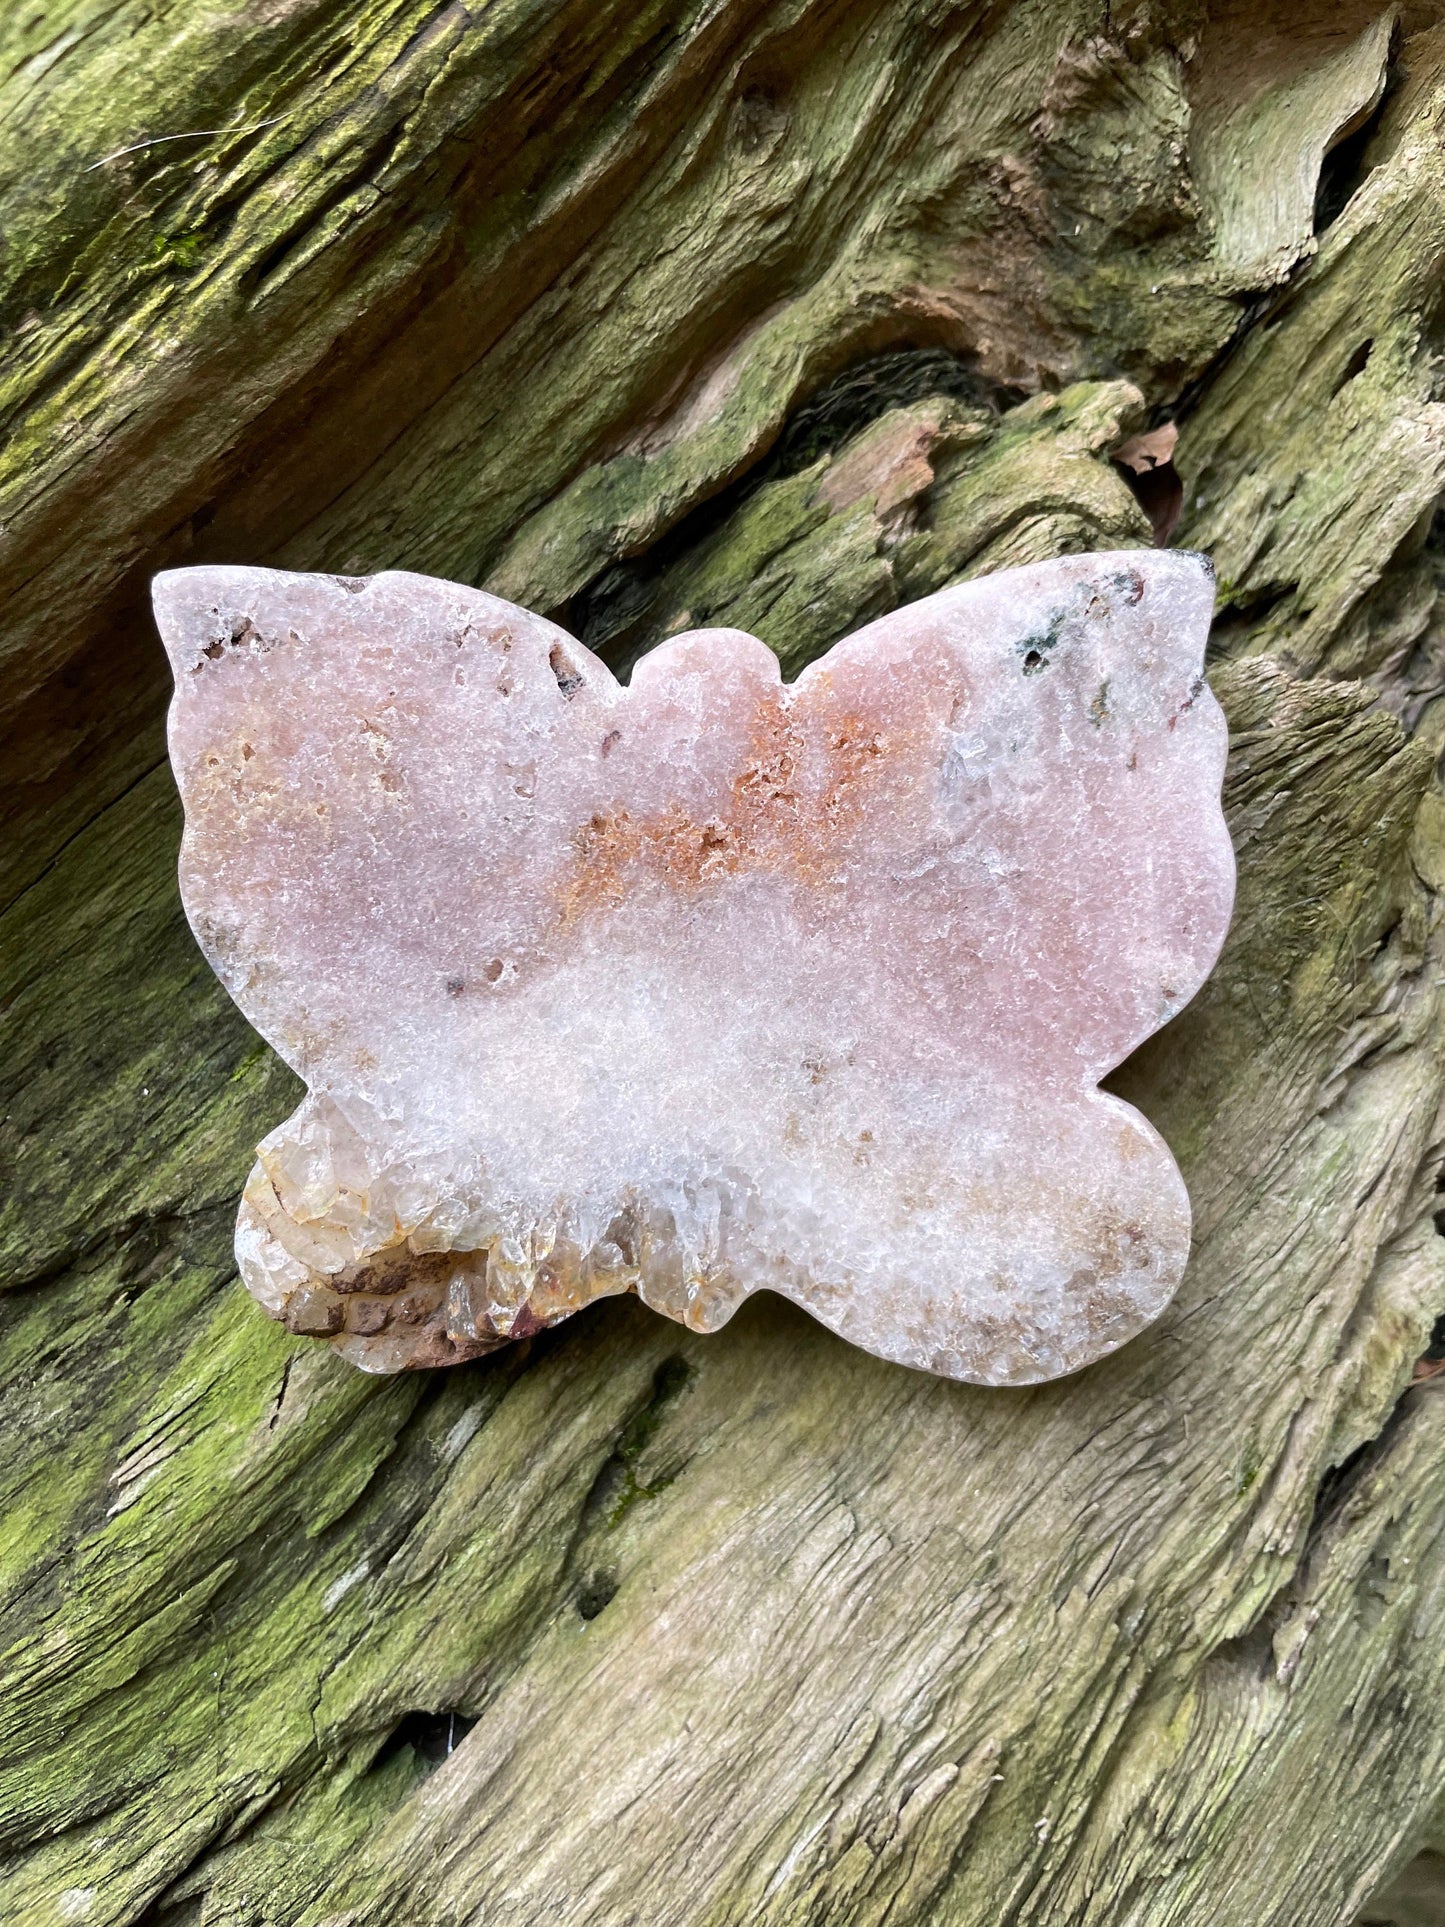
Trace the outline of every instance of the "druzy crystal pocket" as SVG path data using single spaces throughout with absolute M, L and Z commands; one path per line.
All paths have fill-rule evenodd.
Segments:
M 186 813 L 182 897 L 203 950 L 245 1014 L 309 1086 L 300 1109 L 263 1141 L 240 1208 L 236 1247 L 244 1281 L 269 1312 L 375 1371 L 471 1357 L 624 1290 L 697 1330 L 714 1330 L 756 1289 L 782 1292 L 847 1339 L 893 1361 L 991 1385 L 1037 1382 L 1097 1359 L 1154 1319 L 1178 1283 L 1189 1245 L 1189 1200 L 1170 1153 L 1147 1121 L 1097 1082 L 1195 993 L 1217 955 L 1230 915 L 1234 862 L 1219 804 L 1226 728 L 1201 674 L 1212 579 L 1197 556 L 1132 552 L 1067 558 L 949 589 L 859 630 L 785 686 L 771 651 L 738 630 L 690 632 L 655 648 L 626 686 L 554 624 L 476 590 L 400 572 L 359 579 L 214 566 L 163 574 L 154 601 L 176 678 L 169 746 Z

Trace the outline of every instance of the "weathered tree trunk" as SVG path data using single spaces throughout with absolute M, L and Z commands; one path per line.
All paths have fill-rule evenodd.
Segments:
M 4 830 L 0 1428 L 0 1915 L 5 1921 L 359 1927 L 912 1927 L 1262 1927 L 1346 1923 L 1420 1840 L 1445 1786 L 1445 1398 L 1421 1361 L 1445 1302 L 1445 1247 L 1432 1225 L 1445 1129 L 1445 794 L 1445 547 L 1430 536 L 1444 482 L 1445 36 L 1434 12 L 1323 0 L 975 0 L 35 0 L 0 17 Z M 1227 796 L 1242 868 L 1236 929 L 1207 991 L 1115 1079 L 1176 1148 L 1195 1202 L 1197 1247 L 1180 1299 L 1156 1329 L 1075 1379 L 1025 1393 L 983 1392 L 879 1364 L 770 1299 L 705 1340 L 619 1301 L 474 1368 L 376 1381 L 264 1320 L 233 1279 L 230 1224 L 253 1144 L 297 1095 L 199 960 L 173 887 L 179 812 L 163 754 L 164 667 L 144 595 L 156 567 L 209 558 L 357 572 L 399 565 L 484 584 L 566 622 L 619 666 L 674 628 L 724 621 L 763 635 L 793 669 L 864 619 L 961 577 L 1071 549 L 1147 543 L 1175 519 L 1176 472 L 1113 460 L 1130 438 L 1177 419 L 1182 543 L 1212 551 L 1221 575 L 1213 680 L 1236 732 Z

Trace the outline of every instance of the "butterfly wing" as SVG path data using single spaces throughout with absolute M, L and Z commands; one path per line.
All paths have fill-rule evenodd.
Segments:
M 1043 1052 L 1039 1071 L 1095 1082 L 1188 1001 L 1216 961 L 1231 914 L 1235 859 L 1219 805 L 1228 729 L 1202 674 L 1214 587 L 1208 562 L 1187 553 L 1122 552 L 1060 559 L 962 584 L 894 613 L 847 638 L 799 679 L 799 708 L 814 712 L 823 744 L 847 742 L 859 715 L 886 741 L 876 766 L 901 769 L 903 786 L 890 805 L 869 812 L 864 842 L 849 858 L 896 914 L 906 902 L 916 938 L 898 964 L 937 1020 L 976 1047 L 996 1039 L 1010 1056 Z
M 792 1293 L 855 1343 L 953 1375 L 1022 1383 L 1064 1372 L 1115 1346 L 1157 1315 L 1177 1285 L 1189 1248 L 1188 1198 L 1167 1147 L 1132 1108 L 1097 1090 L 1098 1079 L 1179 1009 L 1207 977 L 1229 926 L 1235 862 L 1219 802 L 1228 732 L 1202 675 L 1213 575 L 1199 556 L 1133 552 L 1073 557 L 968 583 L 896 612 L 845 640 L 800 678 L 796 700 L 838 831 L 848 904 L 832 935 L 853 959 L 855 1002 L 870 1013 L 866 1049 L 889 1065 L 894 1103 L 881 1103 L 867 1151 L 892 1174 L 858 1215 L 849 1275 L 822 1260 Z
M 357 579 L 216 566 L 170 572 L 155 581 L 155 614 L 176 675 L 169 725 L 171 760 L 187 813 L 180 867 L 183 900 L 204 951 L 244 1013 L 300 1075 L 386 1102 L 390 1087 L 425 1070 L 417 1055 L 435 1029 L 436 1006 L 461 1005 L 510 973 L 537 933 L 513 880 L 524 875 L 538 903 L 558 862 L 555 822 L 584 820 L 618 686 L 605 665 L 553 624 L 479 591 L 400 571 Z

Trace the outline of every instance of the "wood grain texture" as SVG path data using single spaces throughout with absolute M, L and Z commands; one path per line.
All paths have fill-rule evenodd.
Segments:
M 1427 9 L 1091 6 L 1080 0 L 701 0 L 644 6 L 402 0 L 77 0 L 0 22 L 0 371 L 5 812 L 0 1017 L 0 1914 L 7 1922 L 230 1927 L 647 1927 L 1347 1923 L 1427 1833 L 1445 1788 L 1445 1378 L 1411 1379 L 1445 1305 L 1445 1246 L 1433 1226 L 1442 1158 L 1445 665 L 1439 347 L 1445 37 Z M 254 1142 L 297 1098 L 193 949 L 174 892 L 179 813 L 159 744 L 164 667 L 143 610 L 151 570 L 195 559 L 452 574 L 555 614 L 618 665 L 689 623 L 752 627 L 795 669 L 859 622 L 960 577 L 1069 550 L 1149 543 L 1151 522 L 1110 453 L 1165 414 L 1178 416 L 1184 543 L 1212 550 L 1222 573 L 1214 682 L 1234 730 L 1227 802 L 1242 869 L 1235 931 L 1206 992 L 1113 1081 L 1164 1130 L 1191 1184 L 1197 1247 L 1180 1297 L 1157 1329 L 1073 1380 L 1023 1393 L 982 1392 L 879 1365 L 772 1300 L 702 1340 L 623 1302 L 454 1373 L 372 1381 L 262 1319 L 233 1278 L 230 1222 Z M 1289 164 L 1288 222 L 1267 190 Z

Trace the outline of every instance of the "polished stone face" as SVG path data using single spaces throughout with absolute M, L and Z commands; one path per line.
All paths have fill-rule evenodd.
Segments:
M 679 635 L 640 661 L 629 688 L 560 628 L 475 590 L 399 572 L 362 580 L 214 566 L 161 575 L 154 600 L 176 678 L 169 744 L 186 811 L 181 890 L 200 944 L 245 1014 L 310 1087 L 299 1111 L 264 1140 L 241 1206 L 236 1243 L 244 1281 L 271 1313 L 381 1372 L 469 1357 L 623 1290 L 699 1331 L 715 1330 L 753 1290 L 780 1291 L 849 1340 L 898 1363 L 988 1384 L 1025 1384 L 1071 1371 L 1119 1345 L 1158 1314 L 1178 1283 L 1189 1247 L 1189 1200 L 1169 1151 L 1145 1120 L 1097 1081 L 1196 992 L 1218 954 L 1231 910 L 1234 860 L 1219 805 L 1226 727 L 1200 672 L 1212 598 L 1208 566 L 1192 555 L 1130 552 L 1068 558 L 949 589 L 852 634 L 787 687 L 765 645 L 730 629 Z

